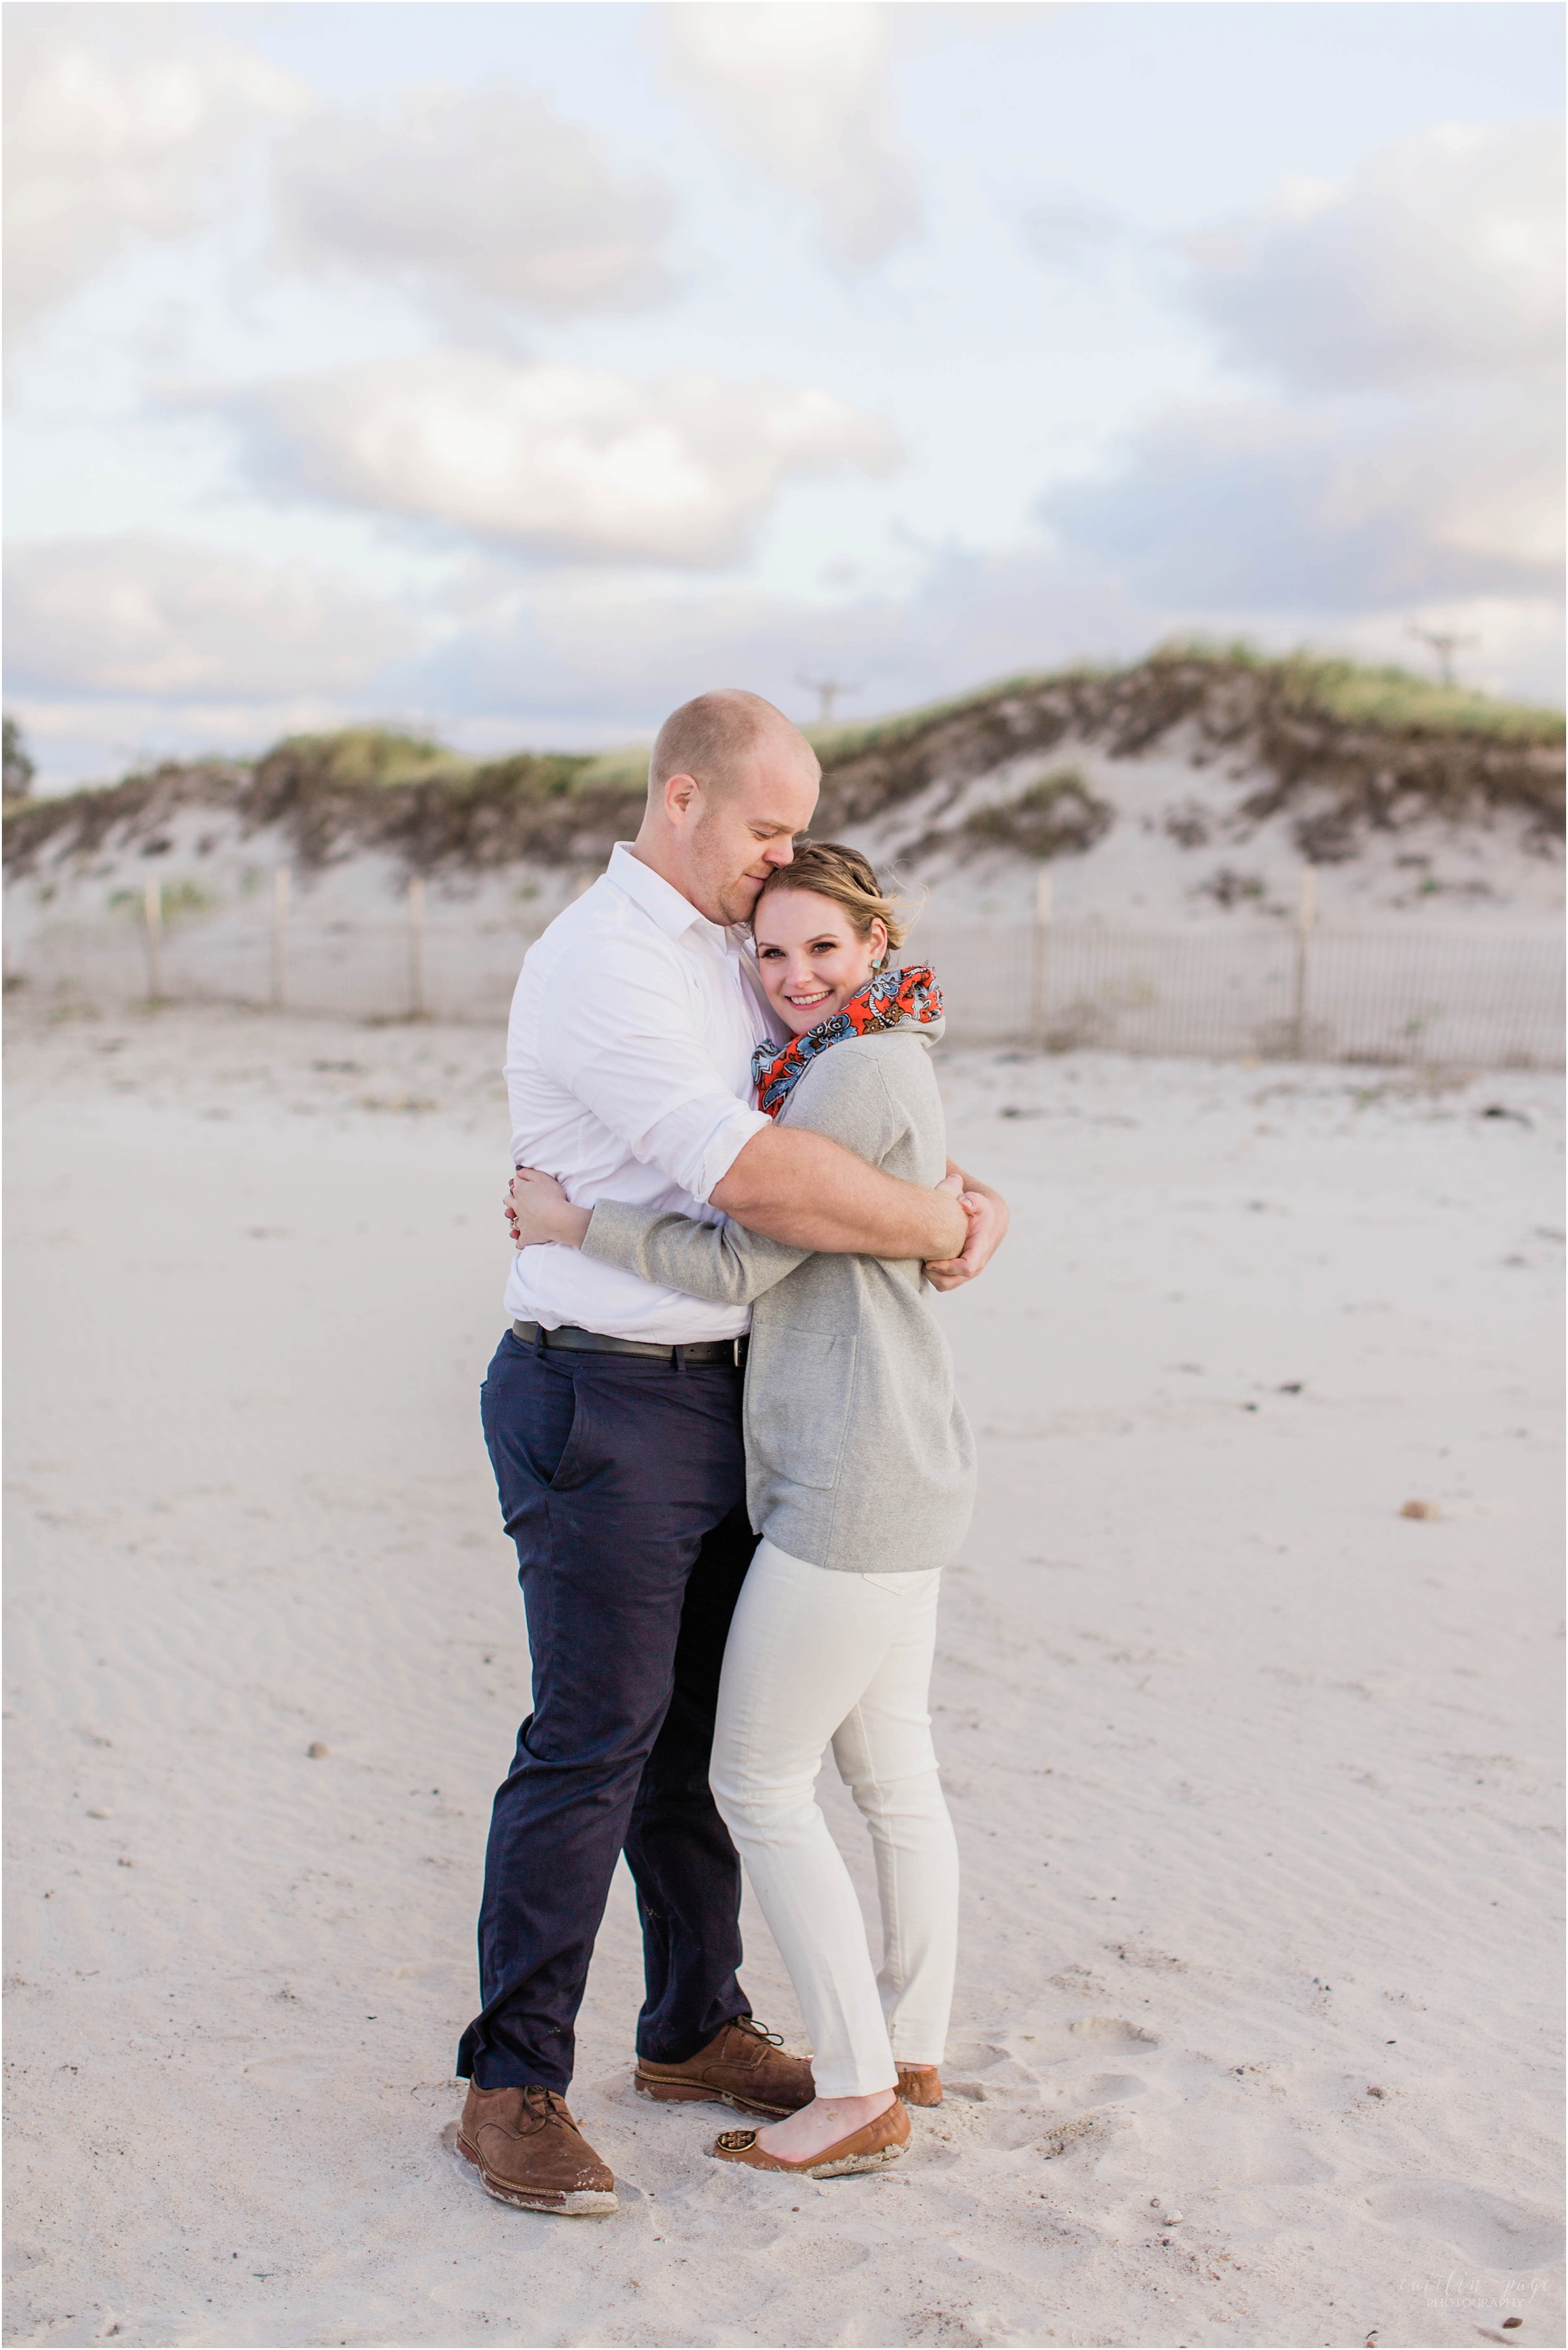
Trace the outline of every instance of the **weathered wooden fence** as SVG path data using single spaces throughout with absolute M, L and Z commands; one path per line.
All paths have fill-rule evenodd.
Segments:
M 1560 937 L 1466 930 L 1341 931 L 1314 921 L 1309 889 L 1294 923 L 1161 931 L 1052 919 L 1044 887 L 1033 923 L 947 921 L 937 897 L 921 914 L 905 957 L 932 962 L 945 988 L 953 1043 L 1031 1045 L 1057 1052 L 1088 1045 L 1123 1053 L 1330 1061 L 1554 1066 L 1563 1062 L 1563 951 Z M 7 964 L 7 984 L 25 984 L 66 1007 L 153 1000 L 233 1001 L 360 1018 L 501 1022 L 532 932 L 515 922 L 429 919 L 423 883 L 411 882 L 400 919 L 319 921 L 300 908 L 281 868 L 265 910 L 251 920 L 182 915 L 151 880 L 131 918 L 38 928 Z

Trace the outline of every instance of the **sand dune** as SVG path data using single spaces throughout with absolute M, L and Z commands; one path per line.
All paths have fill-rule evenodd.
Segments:
M 455 2036 L 472 2008 L 472 1921 L 490 1795 L 525 1701 L 524 1622 L 476 1426 L 475 1388 L 500 1325 L 504 1122 L 495 1036 L 187 1012 L 14 1027 L 11 1048 L 10 2341 L 42 2344 L 1017 2345 L 1561 2342 L 1557 2227 L 1555 1363 L 1561 1085 L 1515 1073 L 1438 1087 L 1345 1071 L 952 1055 L 942 1071 L 956 1137 L 1015 1200 L 1015 1238 L 989 1279 L 945 1305 L 983 1453 L 981 1512 L 948 1589 L 936 1700 L 966 1874 L 965 1935 L 950 2097 L 893 2173 L 797 2190 L 702 2159 L 722 2110 L 639 2106 L 628 2084 L 639 1962 L 628 1885 L 617 1883 L 584 2017 L 576 2112 L 624 2183 L 618 2220 L 573 2226 L 490 2203 L 451 2150 Z M 760 2015 L 803 2045 L 789 1987 L 753 1912 L 746 1978 Z

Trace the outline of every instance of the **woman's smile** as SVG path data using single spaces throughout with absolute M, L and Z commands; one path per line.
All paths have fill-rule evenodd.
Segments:
M 766 993 L 784 1023 L 797 1036 L 836 1013 L 868 983 L 887 951 L 887 930 L 879 920 L 871 922 L 867 937 L 859 937 L 842 907 L 815 891 L 785 886 L 770 889 L 760 901 L 753 924 L 758 966 Z

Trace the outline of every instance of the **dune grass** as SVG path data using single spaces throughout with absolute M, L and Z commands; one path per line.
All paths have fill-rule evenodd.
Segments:
M 1347 844 L 1367 816 L 1382 823 L 1392 795 L 1458 816 L 1473 803 L 1523 806 L 1545 836 L 1559 821 L 1561 713 L 1434 683 L 1398 667 L 1376 667 L 1304 651 L 1276 658 L 1246 644 L 1182 640 L 1163 645 L 1141 662 L 1015 674 L 965 693 L 857 724 L 806 729 L 826 770 L 822 821 L 839 829 L 865 822 L 945 774 L 980 773 L 1023 751 L 1049 752 L 1072 738 L 1103 743 L 1113 758 L 1134 758 L 1188 722 L 1207 740 L 1237 751 L 1248 741 L 1269 780 L 1254 795 L 1248 812 L 1262 817 L 1313 786 L 1333 780 L 1355 817 L 1339 824 Z M 485 867 L 520 858 L 589 866 L 637 823 L 649 746 L 628 744 L 597 754 L 524 752 L 482 761 L 421 734 L 369 725 L 286 738 L 258 759 L 169 763 L 111 785 L 9 804 L 4 827 L 7 868 L 26 871 L 46 848 L 83 850 L 153 828 L 181 806 L 233 806 L 246 829 L 281 824 L 307 866 L 358 845 L 389 848 L 413 870 Z M 1030 837 L 1013 843 L 1036 856 L 1066 853 L 1089 842 L 1056 838 L 1066 805 L 1012 811 Z
M 1562 712 L 1462 688 L 1445 688 L 1398 666 L 1373 666 L 1303 650 L 1287 656 L 1270 656 L 1243 640 L 1223 644 L 1185 638 L 1161 646 L 1144 661 L 1133 664 L 1078 663 L 1057 671 L 1013 672 L 961 694 L 858 723 L 802 728 L 828 772 L 867 751 L 893 747 L 943 722 L 984 711 L 1010 698 L 1076 683 L 1109 683 L 1156 668 L 1199 668 L 1276 684 L 1284 701 L 1302 713 L 1404 733 L 1473 734 L 1523 743 L 1561 742 L 1565 723 Z M 631 787 L 645 776 L 651 743 L 622 745 L 590 761 L 576 780 L 579 787 Z
M 435 780 L 457 782 L 479 764 L 435 740 L 369 725 L 329 733 L 299 734 L 284 738 L 265 755 L 271 760 L 285 756 L 312 768 L 325 785 L 349 791 L 386 788 Z
M 1270 656 L 1241 639 L 1223 645 L 1188 638 L 1165 643 L 1142 662 L 1123 665 L 1082 663 L 1054 671 L 1021 672 L 1001 678 L 971 691 L 857 724 L 804 729 L 826 767 L 836 766 L 866 750 L 892 745 L 941 721 L 982 711 L 1010 698 L 1081 683 L 1107 684 L 1160 670 L 1198 670 L 1276 684 L 1286 702 L 1306 713 L 1408 733 L 1480 734 L 1521 742 L 1555 743 L 1563 739 L 1564 714 L 1552 709 L 1505 700 L 1466 689 L 1442 687 L 1397 666 L 1376 667 L 1303 650 L 1287 656 Z

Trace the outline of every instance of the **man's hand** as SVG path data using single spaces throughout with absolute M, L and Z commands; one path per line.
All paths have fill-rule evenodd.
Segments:
M 971 1280 L 983 1270 L 1007 1233 L 1011 1216 L 1005 1199 L 992 1188 L 965 1173 L 950 1160 L 948 1175 L 940 1188 L 948 1191 L 958 1185 L 958 1199 L 969 1220 L 968 1237 L 961 1253 L 954 1258 L 928 1263 L 924 1269 L 927 1277 L 938 1291 L 948 1292 Z

